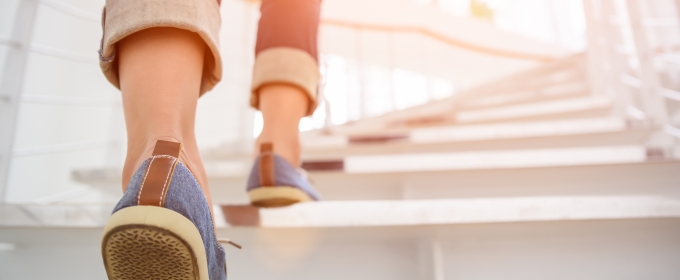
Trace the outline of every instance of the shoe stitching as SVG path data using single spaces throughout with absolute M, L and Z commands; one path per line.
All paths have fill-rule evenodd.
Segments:
M 137 204 L 139 204 L 139 201 L 141 197 L 142 190 L 144 186 L 145 181 L 150 170 L 149 167 L 152 163 L 154 159 L 159 158 L 166 158 L 177 159 L 177 158 L 172 156 L 166 155 L 154 155 L 156 156 L 152 156 L 147 166 L 147 169 L 140 187 L 137 198 Z M 166 181 L 167 183 L 167 178 Z
M 163 158 L 176 159 L 178 158 L 173 156 L 167 155 L 156 155 L 151 158 Z
M 168 187 L 168 181 L 170 177 L 170 175 L 174 173 L 175 172 L 168 172 L 166 179 L 163 186 L 162 191 L 160 195 L 159 202 L 159 206 L 162 206 L 163 198 L 166 191 Z M 173 159 L 174 159 L 172 165 L 174 166 L 178 159 L 174 157 L 169 157 Z
M 137 200 L 137 204 L 139 205 L 141 197 L 142 192 L 146 178 L 150 171 L 150 167 L 156 157 L 152 157 L 147 166 L 147 169 L 140 187 L 140 189 L 138 192 Z

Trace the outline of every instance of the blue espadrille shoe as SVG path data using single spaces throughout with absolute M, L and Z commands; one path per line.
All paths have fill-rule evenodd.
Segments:
M 260 154 L 256 160 L 249 176 L 247 185 L 247 189 L 252 205 L 263 207 L 278 207 L 287 206 L 298 202 L 315 201 L 320 200 L 320 196 L 311 185 L 306 177 L 303 170 L 294 167 L 283 158 L 275 154 L 271 143 L 263 143 L 261 146 Z
M 225 253 L 214 233 L 213 223 L 209 206 L 196 179 L 188 168 L 178 161 L 181 148 L 181 143 L 157 141 L 152 157 L 146 160 L 133 176 L 124 195 L 115 208 L 105 228 L 102 241 L 102 255 L 108 278 L 112 280 L 133 279 L 167 279 L 220 280 L 226 279 Z

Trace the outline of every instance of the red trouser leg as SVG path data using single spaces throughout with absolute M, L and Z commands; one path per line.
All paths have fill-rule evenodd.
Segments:
M 302 89 L 309 97 L 311 102 L 308 114 L 311 114 L 316 106 L 316 94 L 319 80 L 317 50 L 317 40 L 321 2 L 317 0 L 263 0 L 261 7 L 261 16 L 258 29 L 256 49 L 256 60 L 254 64 L 251 105 L 258 109 L 259 103 L 257 92 L 260 87 L 269 83 L 285 83 Z

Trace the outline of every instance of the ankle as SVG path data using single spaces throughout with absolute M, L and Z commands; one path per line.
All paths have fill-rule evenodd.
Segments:
M 197 181 L 206 200 L 208 205 L 212 206 L 212 200 L 208 184 L 207 176 L 204 168 L 196 142 L 193 138 L 182 138 L 186 141 L 181 141 L 176 138 L 163 136 L 164 137 L 153 137 L 146 141 L 138 141 L 139 145 L 128 145 L 128 151 L 124 165 L 122 177 L 123 179 L 123 192 L 125 192 L 128 184 L 134 174 L 144 161 L 151 157 L 157 141 L 161 140 L 173 142 L 178 142 L 182 144 L 179 160 L 192 174 Z M 213 210 L 211 206 L 210 211 L 214 221 Z
M 301 151 L 299 139 L 298 137 L 291 137 L 287 138 L 283 137 L 272 137 L 268 135 L 263 134 L 257 139 L 255 148 L 256 154 L 259 154 L 261 143 L 272 143 L 274 152 L 288 161 L 292 165 L 297 167 L 301 165 L 300 156 Z
M 150 137 L 144 140 L 137 140 L 128 144 L 128 148 L 122 176 L 123 190 L 124 192 L 133 175 L 142 164 L 146 160 L 151 157 L 157 141 L 161 140 L 166 141 L 182 143 L 182 149 L 180 154 L 179 161 L 183 164 L 193 173 L 206 196 L 209 201 L 209 195 L 207 183 L 207 179 L 197 146 L 195 141 L 190 141 L 189 138 L 162 136 Z
M 255 149 L 259 155 L 260 144 L 269 142 L 273 144 L 274 152 L 285 159 L 294 166 L 300 166 L 300 148 L 298 127 L 300 120 L 307 112 L 309 105 L 309 97 L 305 92 L 298 88 L 290 85 L 282 84 L 271 84 L 262 87 L 259 91 L 259 108 L 262 112 L 263 118 L 263 130 L 257 141 Z

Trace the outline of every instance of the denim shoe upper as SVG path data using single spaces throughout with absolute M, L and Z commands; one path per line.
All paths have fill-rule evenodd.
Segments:
M 174 211 L 182 215 L 191 221 L 196 227 L 201 235 L 207 256 L 209 276 L 209 280 L 226 280 L 226 275 L 225 252 L 219 243 L 214 233 L 213 223 L 209 206 L 196 179 L 187 167 L 180 163 L 178 163 L 174 171 L 170 185 L 167 191 L 164 207 Z M 134 174 L 125 193 L 112 212 L 114 213 L 126 207 L 137 206 L 137 197 L 149 159 L 147 159 Z
M 305 176 L 301 173 L 285 159 L 273 153 L 274 176 L 275 186 L 288 186 L 297 188 L 303 191 L 307 194 L 314 200 L 320 200 L 320 196 L 314 189 Z M 260 180 L 260 165 L 261 157 L 258 157 L 253 166 L 250 173 L 247 184 L 247 191 L 257 188 L 262 187 Z

